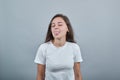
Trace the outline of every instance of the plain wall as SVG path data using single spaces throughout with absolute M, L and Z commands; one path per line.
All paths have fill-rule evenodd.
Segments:
M 76 42 L 80 45 L 83 59 L 84 60 L 81 64 L 81 70 L 83 78 L 83 80 L 120 80 L 120 57 L 120 23 L 120 0 L 66 0 L 1 0 L 0 3 L 0 80 L 35 80 L 36 76 L 36 70 L 37 68 L 35 63 L 34 62 L 35 55 L 39 45 L 44 42 L 48 26 L 50 20 L 54 15 L 58 13 L 62 13 L 68 16 L 70 20 L 74 30 Z

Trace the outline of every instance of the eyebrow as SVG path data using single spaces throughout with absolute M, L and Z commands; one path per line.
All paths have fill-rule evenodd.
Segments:
M 58 22 L 58 24 L 60 23 L 64 23 L 62 22 Z M 54 24 L 56 23 L 52 23 L 50 24 Z
M 64 23 L 62 22 L 57 22 L 60 23 Z

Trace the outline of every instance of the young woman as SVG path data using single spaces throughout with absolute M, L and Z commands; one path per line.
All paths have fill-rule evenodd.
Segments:
M 80 62 L 84 61 L 82 59 L 80 48 L 76 43 L 75 44 L 74 37 L 72 27 L 68 18 L 68 17 L 62 14 L 56 14 L 51 20 L 49 25 L 46 37 L 45 43 L 41 44 L 39 48 L 38 49 L 34 62 L 37 63 L 37 79 L 35 80 L 82 80 L 82 78 L 80 70 Z

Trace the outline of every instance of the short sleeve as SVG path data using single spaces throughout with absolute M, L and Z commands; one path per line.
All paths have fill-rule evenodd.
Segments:
M 74 47 L 74 62 L 82 62 L 83 60 L 81 55 L 81 51 L 79 45 L 75 44 Z
M 45 64 L 46 60 L 45 59 L 45 52 L 43 44 L 42 46 L 41 44 L 37 51 L 34 61 L 36 63 L 41 64 Z

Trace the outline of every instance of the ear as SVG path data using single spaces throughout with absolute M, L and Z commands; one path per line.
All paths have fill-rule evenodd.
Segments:
M 67 27 L 67 32 L 69 32 L 68 28 Z
M 66 31 L 69 32 L 69 30 Z

